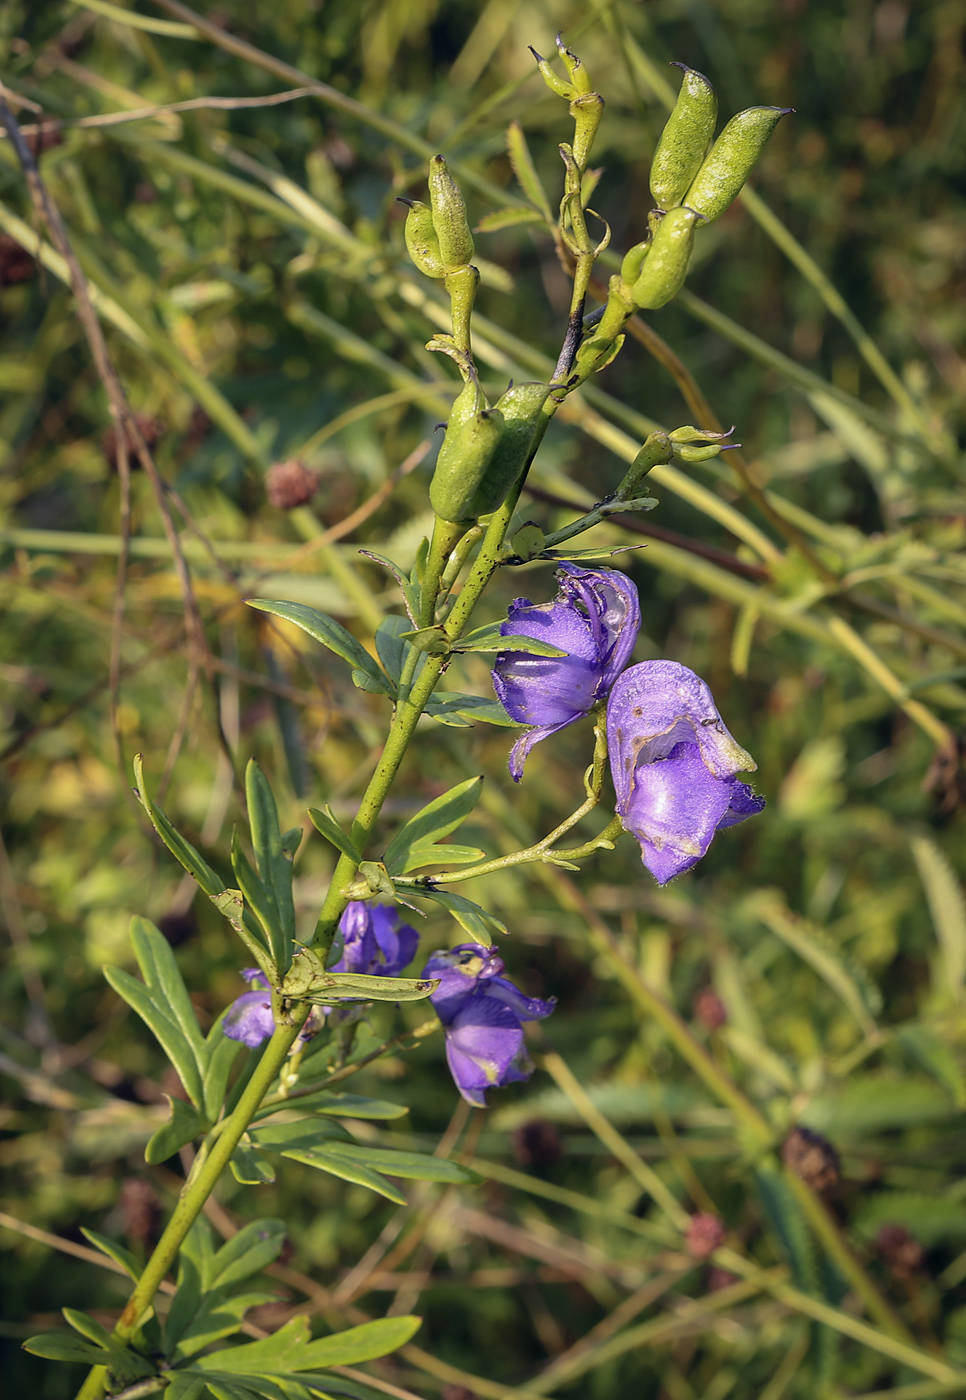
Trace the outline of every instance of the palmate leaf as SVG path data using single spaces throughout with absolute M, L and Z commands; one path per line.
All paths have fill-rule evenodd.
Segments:
M 303 604 L 250 598 L 249 606 L 291 622 L 347 662 L 353 669 L 353 680 L 356 672 L 369 683 L 363 688 L 381 692 L 391 696 L 393 692 L 391 682 L 365 649 L 340 623 L 323 612 Z
M 307 1317 L 299 1316 L 268 1337 L 248 1344 L 223 1349 L 194 1361 L 186 1374 L 206 1377 L 212 1389 L 224 1383 L 221 1378 L 235 1378 L 259 1395 L 278 1393 L 262 1387 L 267 1383 L 281 1384 L 303 1372 L 323 1370 L 330 1366 L 356 1364 L 388 1355 L 409 1341 L 421 1325 L 421 1319 L 412 1315 L 378 1319 L 314 1341 L 310 1340 Z
M 391 875 L 398 875 L 427 864 L 458 861 L 460 858 L 437 844 L 441 838 L 450 834 L 467 818 L 477 805 L 482 789 L 483 778 L 478 776 L 462 782 L 433 800 L 406 822 L 387 847 L 383 861 Z M 474 853 L 465 858 L 472 860 L 482 857 Z

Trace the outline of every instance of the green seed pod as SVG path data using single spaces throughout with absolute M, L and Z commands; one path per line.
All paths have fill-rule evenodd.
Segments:
M 756 164 L 769 137 L 780 119 L 793 110 L 774 107 L 754 107 L 739 113 L 728 122 L 703 163 L 685 197 L 687 205 L 699 213 L 702 223 L 710 222 L 724 213 L 739 192 Z
M 459 189 L 449 172 L 444 157 L 438 154 L 430 161 L 429 186 L 433 224 L 437 236 L 440 255 L 444 268 L 448 269 L 470 263 L 474 255 L 474 243 L 468 222 L 465 204 Z
M 633 286 L 640 276 L 645 260 L 650 248 L 651 239 L 649 238 L 633 246 L 625 255 L 621 265 L 620 275 L 622 280 L 629 286 Z
M 682 64 L 675 64 L 683 70 L 684 79 L 674 108 L 664 128 L 653 158 L 650 174 L 650 191 L 657 205 L 666 210 L 680 205 L 700 169 L 712 139 L 717 113 L 717 99 L 711 83 L 700 73 Z
M 667 212 L 657 228 L 650 250 L 640 275 L 632 290 L 633 301 L 639 309 L 648 310 L 658 309 L 667 303 L 683 285 L 691 252 L 695 227 L 700 217 L 689 207 L 680 207 Z
M 497 447 L 473 497 L 470 514 L 474 516 L 488 514 L 498 509 L 516 483 L 526 463 L 544 404 L 550 392 L 549 383 L 523 383 L 509 388 L 497 402 L 496 409 L 502 416 L 505 426 Z
M 438 239 L 434 228 L 432 212 L 429 206 L 419 201 L 411 201 L 405 224 L 405 240 L 408 253 L 415 266 L 426 275 L 435 279 L 443 279 L 446 270 L 441 259 Z
M 430 490 L 430 503 L 437 516 L 448 522 L 461 522 L 473 519 L 476 513 L 473 501 L 504 431 L 503 415 L 495 408 L 472 414 L 466 423 L 448 428 L 446 438 L 440 450 Z

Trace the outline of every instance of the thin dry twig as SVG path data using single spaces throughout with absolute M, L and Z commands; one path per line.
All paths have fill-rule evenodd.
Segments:
M 260 97 L 201 97 L 171 104 L 162 104 L 124 112 L 100 114 L 78 118 L 45 120 L 34 124 L 24 125 L 20 128 L 23 135 L 32 136 L 73 128 L 99 128 L 148 119 L 172 113 L 200 110 L 237 110 L 275 106 L 312 94 L 312 88 L 302 87 Z M 8 89 L 3 90 L 18 103 L 37 113 L 44 109 Z

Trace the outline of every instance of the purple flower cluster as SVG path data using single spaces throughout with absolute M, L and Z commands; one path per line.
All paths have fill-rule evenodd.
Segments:
M 673 661 L 650 661 L 623 670 L 633 650 L 641 622 L 637 589 L 621 572 L 605 569 L 582 569 L 565 562 L 559 572 L 560 590 L 555 601 L 537 606 L 522 598 L 512 603 L 502 634 L 531 636 L 560 648 L 566 656 L 548 658 L 517 651 L 499 653 L 493 671 L 494 690 L 513 720 L 531 726 L 512 747 L 509 763 L 511 775 L 518 782 L 531 746 L 583 716 L 608 696 L 606 729 L 619 817 L 640 843 L 643 862 L 661 885 L 692 867 L 706 853 L 715 833 L 761 811 L 765 802 L 736 776 L 757 766 L 724 726 L 707 685 L 690 669 Z
M 342 954 L 331 970 L 381 976 L 398 976 L 412 960 L 418 947 L 419 935 L 413 927 L 400 923 L 399 913 L 391 906 L 371 905 L 361 901 L 351 901 L 343 914 L 339 926 L 344 942 Z M 234 1001 L 224 1017 L 223 1027 L 225 1035 L 254 1049 L 271 1036 L 275 1028 L 268 980 L 259 969 L 243 969 L 242 975 L 252 988 Z M 309 1038 L 319 1027 L 311 1018 L 300 1038 Z
M 439 985 L 430 997 L 445 1031 L 447 1059 L 452 1076 L 463 1098 L 475 1106 L 486 1106 L 485 1089 L 527 1080 L 534 1067 L 526 1052 L 522 1023 L 546 1017 L 553 1011 L 556 999 L 542 1000 L 527 997 L 503 975 L 504 965 L 495 948 L 468 942 L 430 956 L 422 975 L 439 979 Z

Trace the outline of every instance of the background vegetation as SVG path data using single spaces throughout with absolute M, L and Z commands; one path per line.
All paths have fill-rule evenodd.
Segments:
M 352 1085 L 411 1105 L 392 1139 L 468 1155 L 485 1178 L 477 1188 L 413 1188 L 405 1209 L 289 1162 L 272 1188 L 225 1182 L 212 1218 L 222 1232 L 260 1214 L 286 1218 L 291 1246 L 259 1326 L 307 1307 L 332 1327 L 390 1310 L 424 1314 L 419 1343 L 371 1374 L 421 1396 L 548 1394 L 719 1399 L 966 1392 L 964 787 L 959 743 L 966 703 L 963 427 L 966 248 L 963 8 L 952 0 L 583 0 L 287 0 L 221 4 L 207 17 L 258 52 L 186 28 L 169 5 L 138 4 L 136 28 L 69 0 L 8 0 L 0 13 L 0 74 L 22 123 L 63 122 L 30 138 L 97 298 L 120 375 L 155 452 L 191 589 L 174 565 L 154 483 L 133 469 L 123 614 L 117 605 L 124 502 L 108 408 L 56 257 L 36 252 L 33 213 L 9 142 L 0 143 L 0 710 L 4 810 L 0 903 L 8 940 L 1 978 L 3 1386 L 55 1400 L 72 1393 L 70 1371 L 22 1355 L 18 1342 L 70 1304 L 115 1317 L 126 1285 L 83 1258 L 82 1225 L 146 1250 L 185 1167 L 146 1168 L 142 1153 L 171 1089 L 158 1048 L 101 979 L 102 962 L 127 962 L 130 915 L 154 917 L 175 947 L 198 1006 L 212 1017 L 239 991 L 240 946 L 153 840 L 130 795 L 131 756 L 141 750 L 170 812 L 220 869 L 239 809 L 238 768 L 253 754 L 271 774 L 290 827 L 320 798 L 346 816 L 379 751 L 384 702 L 351 689 L 343 667 L 292 630 L 244 607 L 251 594 L 317 603 L 367 639 L 399 595 L 357 551 L 371 545 L 408 567 L 426 526 L 431 437 L 456 381 L 423 347 L 440 311 L 433 289 L 406 263 L 397 193 L 420 194 L 426 154 L 441 148 L 460 173 L 475 218 L 519 198 L 504 147 L 507 122 L 520 120 L 555 200 L 564 112 L 535 74 L 527 43 L 547 53 L 562 28 L 608 101 L 594 160 L 604 169 L 595 201 L 622 251 L 645 229 L 648 158 L 663 119 L 670 58 L 698 67 L 717 85 L 723 115 L 754 102 L 789 105 L 746 200 L 700 238 L 687 289 L 552 427 L 524 513 L 553 529 L 615 485 L 650 424 L 734 422 L 745 452 L 658 478 L 648 540 L 609 524 L 595 538 L 641 547 L 619 559 L 640 587 L 645 623 L 635 658 L 677 658 L 708 678 L 730 729 L 758 758 L 766 814 L 718 840 L 696 871 L 658 892 L 629 840 L 597 858 L 578 886 L 560 871 L 491 876 L 478 893 L 511 927 L 501 949 L 520 984 L 561 1004 L 532 1037 L 548 1068 L 471 1117 L 457 1099 L 436 1037 L 376 1061 Z M 390 823 L 474 771 L 490 774 L 481 816 L 460 835 L 489 848 L 548 829 L 579 800 L 590 727 L 577 726 L 535 751 L 519 791 L 505 775 L 506 732 L 428 727 Z M 565 322 L 568 291 L 549 239 L 525 225 L 478 238 L 484 278 L 477 348 L 494 387 L 553 363 Z M 331 86 L 277 106 L 184 110 L 116 125 L 91 118 L 202 98 L 253 98 L 308 85 L 293 68 Z M 310 833 L 295 883 L 307 923 L 323 893 L 331 855 Z M 728 1239 L 710 1264 L 679 1233 L 689 1211 L 721 1216 Z M 518 593 L 549 597 L 553 574 L 539 565 L 500 579 L 491 616 Z M 372 1042 L 426 1016 L 416 1007 L 373 1014 Z M 299 473 L 271 467 L 294 459 L 318 475 L 312 501 L 290 508 Z M 799 1192 L 768 1148 L 782 1141 L 814 1189 Z M 445 918 L 420 921 L 424 950 L 456 940 Z M 842 1324 L 863 1316 L 885 1348 Z M 191 608 L 201 617 L 208 656 L 192 640 Z M 489 695 L 483 664 L 461 683 Z M 752 1273 L 722 1269 L 729 1249 Z

